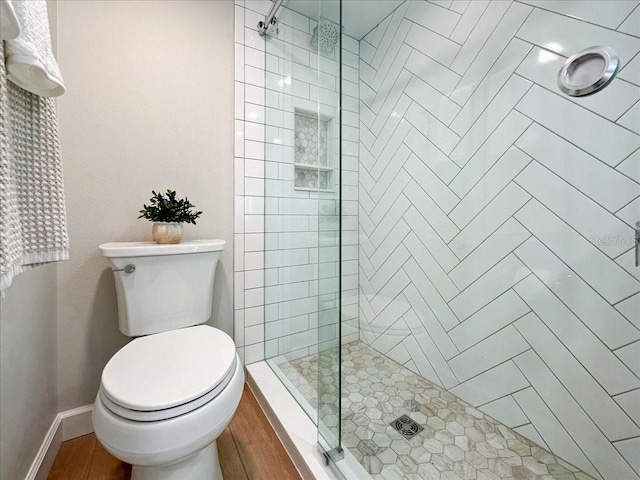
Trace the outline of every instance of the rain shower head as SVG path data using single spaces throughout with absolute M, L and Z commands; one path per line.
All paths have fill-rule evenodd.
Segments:
M 332 53 L 339 39 L 340 29 L 339 25 L 324 17 L 320 17 L 319 23 L 315 28 L 310 42 L 312 46 L 317 48 L 324 53 L 328 54 Z

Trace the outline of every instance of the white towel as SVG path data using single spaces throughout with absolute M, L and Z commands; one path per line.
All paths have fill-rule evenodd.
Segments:
M 3 42 L 0 41 L 0 298 L 16 275 L 39 264 L 68 259 L 68 241 L 61 161 L 58 140 L 54 99 L 35 95 L 7 81 L 5 68 Z
M 11 2 L 20 28 L 20 34 L 16 39 L 6 41 L 6 60 L 7 76 L 10 81 L 27 91 L 43 97 L 55 97 L 63 94 L 65 90 L 62 77 L 57 63 L 52 52 L 46 0 L 20 0 Z
M 17 38 L 20 33 L 20 28 L 19 23 L 12 5 L 11 0 L 0 0 L 0 40 L 9 40 Z

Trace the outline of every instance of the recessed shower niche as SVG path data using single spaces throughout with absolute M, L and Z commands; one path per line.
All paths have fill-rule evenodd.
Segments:
M 294 185 L 294 190 L 311 191 L 334 191 L 333 164 L 333 142 L 334 136 L 332 131 L 334 122 L 332 118 L 301 110 L 294 110 L 295 121 L 294 132 L 295 136 Z

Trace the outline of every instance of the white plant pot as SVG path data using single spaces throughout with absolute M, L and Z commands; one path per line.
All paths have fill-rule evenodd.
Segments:
M 152 235 L 157 244 L 177 244 L 181 242 L 184 235 L 184 227 L 182 223 L 166 222 L 155 222 L 152 229 Z

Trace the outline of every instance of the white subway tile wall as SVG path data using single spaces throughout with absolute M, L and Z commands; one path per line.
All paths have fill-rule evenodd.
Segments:
M 360 41 L 360 61 L 359 279 L 360 340 L 445 388 L 599 479 L 639 479 L 638 446 L 640 439 L 640 269 L 633 266 L 633 228 L 640 217 L 640 10 L 639 1 L 526 1 L 484 0 L 444 2 L 408 0 Z M 603 92 L 575 99 L 561 94 L 556 85 L 557 72 L 568 56 L 593 45 L 610 45 L 621 58 L 621 73 Z
M 240 354 L 246 364 L 276 356 L 285 356 L 290 359 L 315 353 L 322 342 L 337 338 L 337 323 L 318 330 L 318 312 L 320 308 L 335 308 L 338 268 L 338 185 L 342 181 L 342 261 L 343 340 L 350 341 L 358 338 L 358 247 L 359 91 L 359 41 L 342 36 L 343 110 L 342 180 L 340 176 L 338 156 L 340 44 L 329 54 L 319 54 L 310 42 L 316 22 L 284 7 L 279 8 L 277 29 L 272 28 L 266 41 L 255 29 L 272 4 L 269 0 L 235 0 L 236 62 L 235 217 L 235 340 Z M 319 164 L 333 171 L 313 171 L 318 177 L 295 180 L 301 170 L 293 164 Z M 325 129 L 327 138 L 313 139 L 314 131 L 301 131 L 304 115 L 315 117 L 315 130 Z M 326 192 L 313 191 L 319 178 Z M 296 147 L 305 147 L 309 151 L 296 153 Z M 311 137 L 300 139 L 300 132 Z

